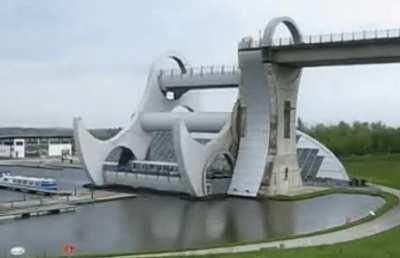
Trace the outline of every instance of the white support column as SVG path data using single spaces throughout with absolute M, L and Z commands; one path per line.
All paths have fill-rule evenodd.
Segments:
M 287 194 L 293 189 L 301 186 L 302 182 L 297 159 L 296 138 L 296 116 L 298 89 L 301 76 L 301 70 L 294 68 L 282 67 L 277 65 L 267 64 L 265 66 L 267 72 L 268 84 L 271 93 L 271 98 L 274 98 L 275 107 L 272 115 L 276 120 L 271 130 L 271 140 L 275 143 L 273 148 L 270 149 L 270 154 L 273 163 L 272 170 L 267 171 L 266 176 L 267 192 L 272 195 L 278 195 Z
M 239 64 L 241 69 L 240 100 L 241 109 L 245 117 L 245 125 L 242 129 L 237 160 L 232 181 L 228 194 L 253 197 L 257 196 L 262 183 L 267 183 L 267 191 L 273 194 L 285 194 L 293 188 L 302 185 L 297 159 L 295 129 L 298 86 L 300 81 L 301 70 L 296 68 L 289 68 L 271 64 L 263 64 L 263 57 L 265 48 L 257 49 L 239 50 Z M 278 25 L 283 23 L 289 30 L 295 43 L 302 42 L 301 35 L 294 21 L 286 16 L 272 20 L 266 27 L 263 38 L 262 46 L 271 46 L 273 42 L 273 36 Z
M 298 91 L 301 75 L 301 68 L 286 67 L 275 64 L 267 63 L 265 67 L 267 78 L 267 85 L 269 89 L 272 106 L 271 111 L 271 128 L 270 141 L 271 143 L 269 152 L 272 165 L 266 172 L 264 181 L 267 185 L 267 193 L 274 195 L 287 194 L 295 188 L 302 186 L 302 181 L 297 159 L 296 138 L 296 115 Z M 295 44 L 302 43 L 302 36 L 296 24 L 291 18 L 285 17 L 281 17 L 272 20 L 267 26 L 264 33 L 263 42 L 263 46 L 271 46 L 273 41 L 273 36 L 278 25 L 282 23 L 287 27 L 291 34 Z

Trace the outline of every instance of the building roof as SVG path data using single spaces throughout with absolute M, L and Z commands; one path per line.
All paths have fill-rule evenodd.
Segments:
M 55 138 L 64 137 L 69 138 L 73 137 L 73 130 L 70 128 L 39 128 L 17 127 L 4 127 L 0 129 L 0 138 Z M 100 139 L 107 139 L 113 136 L 119 132 L 121 128 L 107 128 L 105 129 L 94 129 L 89 131 L 95 136 Z

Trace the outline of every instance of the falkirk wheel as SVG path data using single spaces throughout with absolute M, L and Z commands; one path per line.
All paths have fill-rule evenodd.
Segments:
M 333 153 L 320 143 L 306 134 L 296 130 L 296 117 L 298 90 L 301 77 L 301 68 L 286 66 L 266 61 L 266 48 L 272 46 L 275 29 L 282 23 L 287 27 L 294 42 L 302 43 L 302 36 L 294 21 L 286 16 L 272 20 L 266 27 L 261 41 L 256 43 L 250 38 L 245 38 L 239 43 L 238 58 L 239 68 L 218 67 L 200 68 L 188 67 L 184 58 L 175 53 L 167 53 L 163 58 L 173 59 L 178 69 L 162 70 L 157 66 L 159 59 L 152 65 L 143 97 L 129 124 L 111 139 L 103 141 L 95 138 L 87 131 L 80 118 L 74 119 L 74 136 L 81 161 L 92 183 L 97 186 L 112 185 L 124 185 L 136 188 L 147 188 L 162 191 L 186 193 L 194 197 L 203 197 L 215 194 L 226 194 L 247 197 L 256 197 L 261 189 L 270 195 L 288 194 L 317 179 L 328 179 L 344 182 L 350 180 L 343 166 Z M 203 89 L 211 90 L 220 88 L 238 88 L 238 98 L 231 112 L 202 112 L 191 108 L 192 98 L 187 97 L 191 89 L 198 93 Z M 213 137 L 208 139 L 195 137 L 195 133 L 212 133 Z M 176 112 L 178 107 L 186 112 Z

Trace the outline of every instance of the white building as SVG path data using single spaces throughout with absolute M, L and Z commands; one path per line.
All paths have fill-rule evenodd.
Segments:
M 0 157 L 3 158 L 25 158 L 25 141 L 24 139 L 14 138 L 16 139 L 11 139 L 6 141 L 2 141 L 0 144 Z
M 72 155 L 72 144 L 70 143 L 61 143 L 57 144 L 49 143 L 48 148 L 48 156 L 51 157 L 57 156 L 62 156 L 62 154 Z

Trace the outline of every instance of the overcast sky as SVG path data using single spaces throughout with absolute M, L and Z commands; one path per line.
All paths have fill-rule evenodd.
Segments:
M 202 0 L 90 1 L 39 1 L 2 0 L 0 4 L 0 84 L 1 88 L 0 113 L 0 126 L 71 126 L 73 117 L 81 115 L 89 127 L 124 126 L 134 111 L 144 89 L 147 73 L 152 61 L 166 51 L 175 50 L 184 55 L 193 66 L 206 65 L 237 64 L 237 44 L 242 37 L 257 34 L 272 17 L 286 15 L 294 18 L 304 34 L 312 34 L 394 28 L 400 28 L 400 0 L 338 0 L 332 1 L 310 0 L 251 1 L 241 0 Z M 333 67 L 309 69 L 304 70 L 300 92 L 299 114 L 307 123 L 335 123 L 341 120 L 350 121 L 382 121 L 391 125 L 400 126 L 400 64 L 385 65 Z M 215 110 L 220 110 L 230 103 L 224 98 L 217 100 L 214 93 L 211 101 Z

